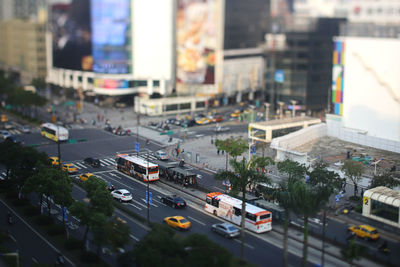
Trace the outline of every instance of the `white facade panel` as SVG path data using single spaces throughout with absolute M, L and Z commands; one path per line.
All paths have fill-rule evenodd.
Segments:
M 173 28 L 174 0 L 133 0 L 132 13 L 132 47 L 133 51 L 132 55 L 133 65 L 133 72 L 135 79 L 148 79 L 146 78 L 171 80 L 173 77 L 173 70 L 174 62 L 173 51 L 174 39 Z
M 392 140 L 400 142 L 400 72 L 398 68 L 398 62 L 400 62 L 400 40 L 393 39 L 349 38 L 339 38 L 345 42 L 345 56 L 343 100 L 343 126 L 347 128 L 355 129 L 368 136 Z

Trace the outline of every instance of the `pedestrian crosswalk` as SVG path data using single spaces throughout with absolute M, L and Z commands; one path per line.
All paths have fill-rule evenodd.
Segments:
M 110 166 L 114 166 L 115 164 L 115 158 L 111 157 L 107 158 L 101 159 L 99 159 L 102 167 Z M 88 168 L 92 168 L 90 165 L 86 164 L 82 161 L 74 161 L 72 162 L 65 162 L 67 163 L 71 163 L 76 166 L 77 169 L 80 170 L 86 169 Z

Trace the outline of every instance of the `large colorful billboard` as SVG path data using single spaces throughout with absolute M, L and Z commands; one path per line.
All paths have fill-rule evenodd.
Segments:
M 339 115 L 343 115 L 343 99 L 344 77 L 345 55 L 345 43 L 342 41 L 335 41 L 334 44 L 333 58 L 332 81 L 332 99 L 333 113 Z
M 178 5 L 176 26 L 177 50 L 177 82 L 185 84 L 214 84 L 215 80 L 215 54 L 217 43 L 216 30 L 217 32 L 217 0 L 178 0 Z
M 93 59 L 93 71 L 97 73 L 123 74 L 130 72 L 130 40 L 129 36 L 130 26 L 130 0 L 97 0 L 96 3 L 91 6 L 91 15 L 93 38 L 92 36 Z
M 53 67 L 77 70 L 81 70 L 92 71 L 92 56 L 91 35 L 90 16 L 90 0 L 53 0 L 51 6 L 51 12 L 50 23 L 53 39 L 52 51 L 53 59 Z

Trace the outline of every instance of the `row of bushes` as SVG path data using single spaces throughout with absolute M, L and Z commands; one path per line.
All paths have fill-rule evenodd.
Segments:
M 84 249 L 84 245 L 81 240 L 79 240 L 73 237 L 67 237 L 65 230 L 63 225 L 55 222 L 54 219 L 46 214 L 41 214 L 40 208 L 32 205 L 29 200 L 25 198 L 19 199 L 17 193 L 12 191 L 4 190 L 4 184 L 0 185 L 1 192 L 5 193 L 6 198 L 24 215 L 29 218 L 35 224 L 44 232 L 51 237 L 68 251 L 75 255 L 80 261 L 84 263 L 88 266 L 108 266 L 96 254 L 92 252 L 88 252 Z

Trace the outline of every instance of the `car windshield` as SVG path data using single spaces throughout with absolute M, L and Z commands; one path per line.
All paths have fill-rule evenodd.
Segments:
M 179 197 L 175 198 L 174 197 L 174 201 L 179 202 L 183 202 L 183 199 Z
M 227 229 L 230 231 L 237 231 L 238 229 L 236 227 L 232 226 L 228 226 Z
M 189 221 L 186 219 L 182 219 L 181 218 L 180 223 L 187 223 Z
M 377 230 L 373 230 L 369 232 L 372 234 L 377 234 L 378 233 Z
M 130 193 L 125 193 L 122 195 L 126 196 L 130 196 Z

